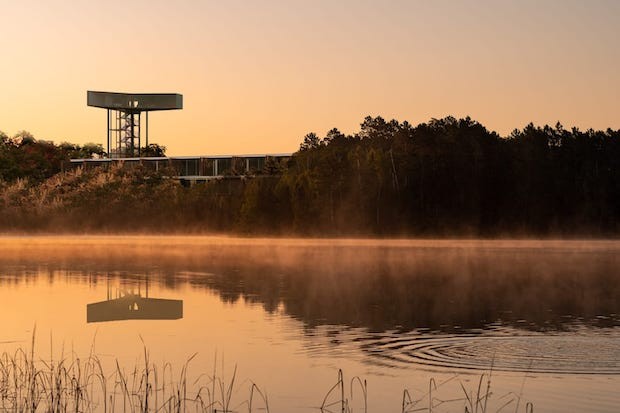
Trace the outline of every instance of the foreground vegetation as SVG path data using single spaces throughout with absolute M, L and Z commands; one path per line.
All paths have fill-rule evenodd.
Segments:
M 323 139 L 312 133 L 305 136 L 299 150 L 282 170 L 264 170 L 262 176 L 240 180 L 220 180 L 187 188 L 165 178 L 166 171 L 154 172 L 141 169 L 80 170 L 61 172 L 61 160 L 73 156 L 101 156 L 100 148 L 60 146 L 22 138 L 0 138 L 0 231 L 115 231 L 293 233 L 303 235 L 419 235 L 486 236 L 512 235 L 565 236 L 617 236 L 620 230 L 620 130 L 603 131 L 566 129 L 560 125 L 537 127 L 530 125 L 503 138 L 471 119 L 446 118 L 416 125 L 367 117 L 355 135 L 345 135 L 333 128 Z
M 189 365 L 194 356 L 190 357 L 177 373 L 171 364 L 158 365 L 150 361 L 148 352 L 145 347 L 142 365 L 137 365 L 127 371 L 116 362 L 113 371 L 106 371 L 97 355 L 92 353 L 85 358 L 72 357 L 47 360 L 36 359 L 33 340 L 31 350 L 19 349 L 13 353 L 3 352 L 0 356 L 0 410 L 18 412 L 134 412 L 202 412 L 206 413 L 270 411 L 267 394 L 251 381 L 237 382 L 236 367 L 229 380 L 224 380 L 215 367 L 211 374 L 202 374 L 194 381 L 188 380 Z M 522 391 L 495 397 L 491 390 L 491 372 L 480 376 L 477 387 L 468 389 L 460 382 L 460 397 L 447 399 L 442 392 L 442 386 L 451 381 L 456 381 L 456 376 L 439 384 L 431 377 L 427 391 L 403 391 L 401 405 L 401 413 L 444 411 L 458 409 L 467 413 L 477 412 L 482 413 L 500 411 L 507 408 L 515 412 L 533 412 L 533 404 L 522 400 Z M 338 371 L 337 382 L 328 389 L 322 403 L 315 408 L 322 413 L 337 412 L 343 413 L 368 412 L 368 384 L 357 376 L 346 382 L 342 371 Z M 245 400 L 237 400 L 241 387 L 247 387 Z

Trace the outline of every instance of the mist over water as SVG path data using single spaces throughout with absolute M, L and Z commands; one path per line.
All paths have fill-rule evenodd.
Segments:
M 620 274 L 620 241 L 349 240 L 251 239 L 212 237 L 77 237 L 0 237 L 0 296 L 16 310 L 0 316 L 4 328 L 0 342 L 24 341 L 33 324 L 78 347 L 88 348 L 96 331 L 99 351 L 130 360 L 140 343 L 120 347 L 111 337 L 121 337 L 131 343 L 138 334 L 148 340 L 156 353 L 175 345 L 167 354 L 180 360 L 197 351 L 209 358 L 216 349 L 227 352 L 227 359 L 246 369 L 247 376 L 257 383 L 264 379 L 281 411 L 313 407 L 330 387 L 337 367 L 367 377 L 375 390 L 375 411 L 382 411 L 381 406 L 397 406 L 403 388 L 427 386 L 428 378 L 462 376 L 468 380 L 493 368 L 498 392 L 516 392 L 526 376 L 526 394 L 538 406 L 558 410 L 589 398 L 582 411 L 610 411 L 620 401 L 610 389 L 618 385 L 620 376 Z M 153 298 L 183 301 L 183 316 L 176 320 L 138 320 L 86 323 L 86 304 L 101 302 L 121 291 L 144 294 L 147 283 Z M 287 366 L 296 366 L 295 374 L 319 377 L 303 396 L 286 382 Z M 269 359 L 269 371 L 281 372 L 268 377 L 264 360 Z M 457 385 L 449 392 L 461 392 Z

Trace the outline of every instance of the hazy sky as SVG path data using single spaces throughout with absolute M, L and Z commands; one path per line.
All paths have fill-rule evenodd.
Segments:
M 86 90 L 137 92 L 175 92 L 184 94 L 184 110 L 150 114 L 150 140 L 167 146 L 171 155 L 284 152 L 295 151 L 305 133 L 314 131 L 322 135 L 333 126 L 352 134 L 366 115 L 375 115 L 418 123 L 435 117 L 468 115 L 503 135 L 532 121 L 537 124 L 560 122 L 585 128 L 620 128 L 620 0 L 369 1 L 359 0 L 206 1 L 188 0 L 106 1 L 0 0 L 0 129 L 11 136 L 23 128 L 43 140 L 105 143 L 106 111 L 86 106 Z

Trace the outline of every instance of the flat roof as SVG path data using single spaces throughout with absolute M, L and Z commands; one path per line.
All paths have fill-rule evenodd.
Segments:
M 87 105 L 93 107 L 137 112 L 144 111 L 171 110 L 183 109 L 183 95 L 175 93 L 123 93 L 115 92 L 87 91 Z

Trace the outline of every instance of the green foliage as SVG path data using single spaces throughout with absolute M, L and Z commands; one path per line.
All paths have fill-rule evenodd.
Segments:
M 161 146 L 155 143 L 153 143 L 141 148 L 141 156 L 144 157 L 163 157 L 165 156 L 166 148 L 165 146 Z
M 32 182 L 40 182 L 53 176 L 63 169 L 63 164 L 72 158 L 82 158 L 103 157 L 107 155 L 100 144 L 88 143 L 82 146 L 63 142 L 59 146 L 50 141 L 35 139 L 33 135 L 26 131 L 21 131 L 11 138 L 0 131 L 0 179 L 9 182 L 13 182 L 18 179 L 27 179 Z
M 58 147 L 63 154 L 69 159 L 81 159 L 102 158 L 106 156 L 106 153 L 101 144 L 87 143 L 82 146 L 77 145 L 65 142 L 62 142 Z

